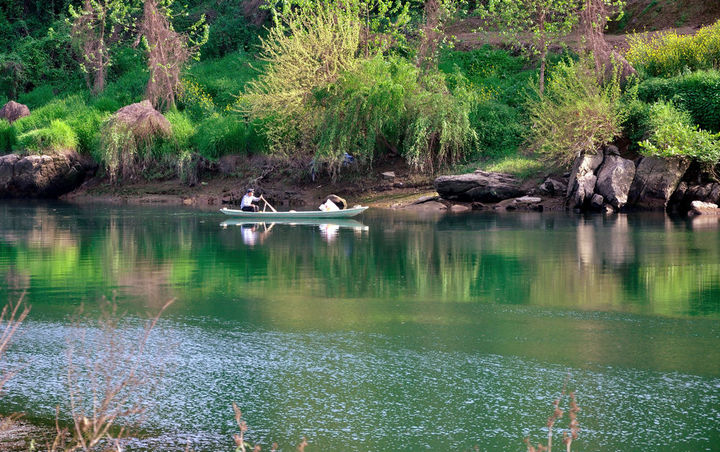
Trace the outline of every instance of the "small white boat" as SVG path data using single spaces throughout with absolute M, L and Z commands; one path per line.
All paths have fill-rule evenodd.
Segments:
M 369 207 L 363 206 L 334 211 L 298 211 L 276 212 L 266 211 L 250 212 L 234 209 L 223 208 L 219 210 L 224 214 L 240 218 L 244 218 L 256 220 L 261 220 L 265 222 L 272 222 L 273 220 L 312 219 L 337 219 L 354 217 L 364 212 Z
M 232 226 L 246 226 L 269 225 L 312 226 L 336 226 L 342 228 L 349 228 L 359 230 L 367 230 L 369 227 L 356 220 L 350 219 L 341 219 L 305 218 L 281 219 L 264 220 L 239 218 L 232 218 L 222 221 L 220 224 L 221 227 L 226 228 Z

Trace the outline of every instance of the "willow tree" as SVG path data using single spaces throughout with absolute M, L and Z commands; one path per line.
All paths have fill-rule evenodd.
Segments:
M 188 34 L 179 33 L 173 29 L 171 21 L 170 2 L 165 2 L 165 6 L 160 6 L 158 0 L 145 0 L 143 16 L 140 31 L 146 45 L 150 76 L 146 90 L 146 96 L 156 108 L 165 109 L 173 107 L 177 96 L 181 89 L 181 71 L 190 59 L 207 39 L 207 27 L 204 21 L 204 17 L 190 27 Z
M 85 74 L 88 87 L 94 94 L 98 94 L 104 90 L 107 72 L 111 64 L 110 47 L 122 39 L 133 26 L 134 3 L 122 0 L 84 0 L 81 8 L 69 7 L 72 43 L 82 69 Z

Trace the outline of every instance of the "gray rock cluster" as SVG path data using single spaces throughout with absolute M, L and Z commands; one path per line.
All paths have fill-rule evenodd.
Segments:
M 548 177 L 537 189 L 524 187 L 516 178 L 507 174 L 478 171 L 468 174 L 438 177 L 435 181 L 435 187 L 441 198 L 448 201 L 468 202 L 488 208 L 480 203 L 498 203 L 495 210 L 499 207 L 512 210 L 522 206 L 524 210 L 531 210 L 540 203 L 523 203 L 524 196 L 546 195 L 552 197 L 565 197 L 566 207 L 571 209 L 613 212 L 624 210 L 674 210 L 682 213 L 707 214 L 714 211 L 712 205 L 720 205 L 720 183 L 691 186 L 682 181 L 690 165 L 690 161 L 683 159 L 666 159 L 651 157 L 640 157 L 634 160 L 623 158 L 615 146 L 608 146 L 598 153 L 579 155 L 574 162 L 571 172 L 564 177 Z
M 569 208 L 616 211 L 628 208 L 647 210 L 663 210 L 667 208 L 673 194 L 680 183 L 691 162 L 680 159 L 663 159 L 652 157 L 641 157 L 636 162 L 617 155 L 617 148 L 609 145 L 605 151 L 577 157 L 574 163 L 567 190 L 567 204 Z
M 459 201 L 489 203 L 502 201 L 506 199 L 520 197 L 527 193 L 521 187 L 521 183 L 512 175 L 477 170 L 473 173 L 438 177 L 435 181 L 434 185 L 438 193 L 442 198 L 453 201 Z
M 23 157 L 16 154 L 11 154 L 0 156 L 0 198 L 54 198 L 69 192 L 81 185 L 88 177 L 93 175 L 97 168 L 97 164 L 90 159 L 79 155 L 73 151 L 51 155 L 30 155 Z

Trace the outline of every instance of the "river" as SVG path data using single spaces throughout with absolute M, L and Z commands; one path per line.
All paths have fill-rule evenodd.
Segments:
M 232 434 L 237 431 L 231 406 L 236 401 L 247 419 L 249 440 L 267 446 L 275 440 L 287 451 L 307 437 L 308 451 L 491 450 L 526 450 L 522 439 L 543 440 L 553 402 L 565 385 L 577 394 L 581 432 L 572 450 L 592 451 L 663 450 L 691 451 L 716 450 L 720 441 L 720 218 L 675 219 L 656 214 L 582 216 L 569 213 L 524 213 L 427 216 L 371 209 L 356 220 L 334 225 L 238 225 L 217 213 L 171 208 L 0 202 L 0 300 L 5 303 L 24 297 L 32 310 L 3 365 L 24 365 L 0 395 L 0 413 L 21 411 L 34 421 L 52 423 L 59 404 L 62 419 L 67 419 L 67 347 L 85 331 L 85 351 L 101 350 L 102 337 L 93 320 L 115 304 L 119 339 L 130 343 L 140 334 L 142 322 L 170 299 L 177 299 L 162 316 L 140 358 L 148 363 L 143 375 L 156 381 L 136 396 L 146 409 L 138 436 L 127 444 L 128 450 L 233 450 Z

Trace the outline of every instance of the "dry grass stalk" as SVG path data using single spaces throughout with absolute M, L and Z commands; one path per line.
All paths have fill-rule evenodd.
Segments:
M 86 328 L 79 327 L 79 333 L 68 341 L 68 361 L 67 384 L 72 422 L 72 432 L 60 428 L 58 422 L 55 442 L 47 448 L 52 451 L 90 450 L 102 443 L 110 444 L 107 450 L 122 450 L 119 441 L 127 435 L 127 427 L 117 425 L 121 420 L 126 424 L 136 421 L 145 409 L 142 403 L 140 390 L 152 391 L 158 379 L 149 379 L 139 373 L 143 355 L 151 334 L 163 312 L 173 303 L 174 299 L 167 302 L 153 318 L 147 322 L 140 337 L 130 345 L 124 342 L 119 333 L 116 304 L 112 302 L 110 313 L 106 312 L 98 322 L 101 338 L 96 347 L 89 343 L 86 334 Z M 66 444 L 68 435 L 70 444 Z M 89 387 L 89 392 L 84 391 Z
M 21 309 L 22 304 L 25 294 L 23 293 L 17 303 L 13 305 L 12 303 L 5 305 L 0 313 L 0 325 L 2 325 L 0 332 L 0 362 L 3 360 L 13 338 L 16 334 L 18 329 L 29 313 L 30 308 L 26 306 Z M 0 393 L 8 380 L 17 373 L 18 369 L 10 369 L 0 376 Z
M 552 448 L 553 430 L 556 424 L 563 416 L 564 412 L 560 407 L 562 400 L 566 393 L 566 390 L 567 380 L 560 395 L 553 403 L 553 412 L 548 418 L 547 422 L 548 434 L 547 447 L 541 443 L 538 443 L 537 446 L 533 446 L 528 437 L 524 440 L 528 452 L 551 452 Z M 569 395 L 570 400 L 569 405 L 568 416 L 570 421 L 568 430 L 562 433 L 563 443 L 566 448 L 566 452 L 571 452 L 572 441 L 577 439 L 580 428 L 577 419 L 577 414 L 580 410 L 576 402 L 576 397 L 574 392 L 570 392 Z

